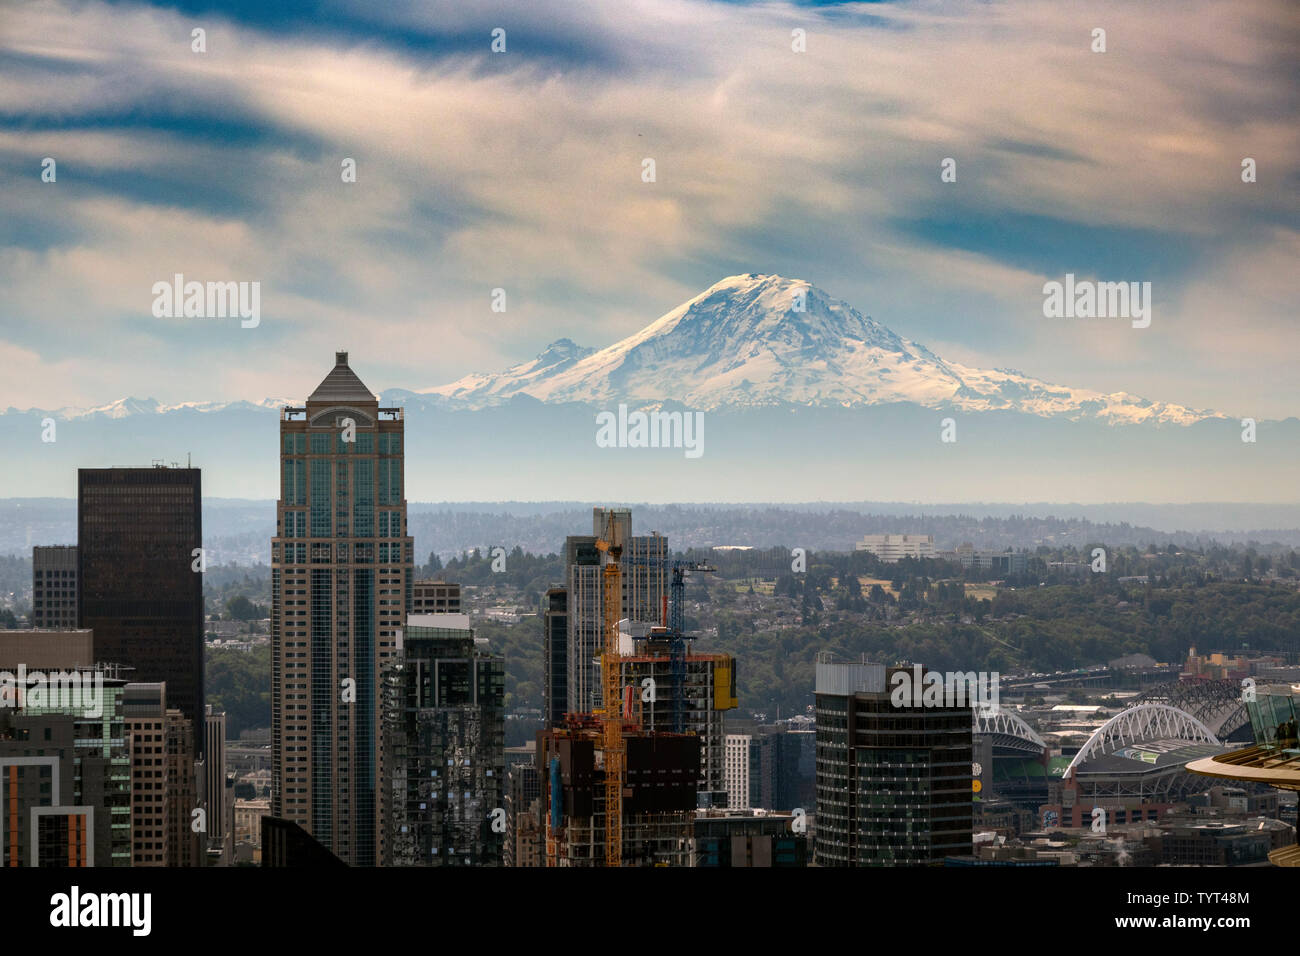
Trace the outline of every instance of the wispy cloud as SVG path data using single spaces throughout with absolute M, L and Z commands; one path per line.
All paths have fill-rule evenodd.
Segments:
M 1298 231 L 1294 59 L 1300 43 L 1284 2 L 1061 5 L 1047 0 L 985 4 L 743 5 L 680 0 L 320 5 L 314 16 L 250 8 L 234 19 L 141 4 L 23 3 L 0 19 L 0 172 L 0 345 L 51 375 L 5 377 L 0 406 L 87 404 L 144 392 L 166 400 L 257 398 L 308 387 L 334 347 L 351 347 L 372 386 L 423 386 L 510 364 L 562 336 L 600 346 L 634 330 L 724 275 L 749 270 L 804 276 L 913 339 L 951 343 L 968 364 L 1011 365 L 1055 381 L 1225 409 L 1262 406 L 1261 417 L 1295 412 L 1283 361 L 1300 346 L 1280 273 L 1294 263 Z M 1157 312 L 1150 330 L 1044 321 L 1040 285 L 1067 270 L 1108 279 L 1155 279 Z M 264 321 L 258 328 L 151 317 L 149 288 L 178 271 L 194 278 L 262 281 Z M 1259 161 L 1259 183 L 1240 182 L 1241 157 Z M 58 159 L 58 183 L 39 182 L 42 157 Z M 958 182 L 939 183 L 942 158 L 957 159 Z M 490 53 L 490 30 L 507 29 L 507 53 Z M 1089 52 L 1094 26 L 1107 29 L 1108 52 Z M 206 28 L 208 53 L 190 52 L 192 28 Z M 340 181 L 343 158 L 357 159 L 357 183 Z M 807 53 L 791 52 L 792 29 L 807 30 Z M 495 287 L 507 289 L 508 312 L 489 309 Z M 657 182 L 641 182 L 643 158 L 656 160 Z

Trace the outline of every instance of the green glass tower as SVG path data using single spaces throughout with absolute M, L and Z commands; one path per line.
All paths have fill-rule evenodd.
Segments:
M 404 476 L 404 422 L 401 408 L 383 408 L 348 365 L 348 353 L 338 352 L 335 365 L 302 407 L 284 407 L 280 423 L 281 496 L 277 507 L 277 534 L 272 543 L 273 786 L 272 815 L 294 822 L 349 865 L 375 865 L 384 857 L 379 762 L 382 670 L 396 653 L 397 637 L 411 603 L 413 541 L 407 534 Z

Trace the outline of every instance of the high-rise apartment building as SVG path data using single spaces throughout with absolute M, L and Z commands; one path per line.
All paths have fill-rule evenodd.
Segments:
M 569 707 L 567 692 L 568 644 L 568 592 L 566 588 L 550 588 L 546 593 L 546 604 L 543 616 L 543 695 L 544 699 L 543 716 L 547 727 L 557 726 L 563 719 Z
M 595 545 L 605 528 L 607 509 L 593 508 L 593 534 L 589 536 L 568 536 L 565 545 L 565 566 L 567 598 L 567 661 L 565 694 L 569 711 L 589 713 L 602 706 L 599 658 L 605 645 L 603 606 L 602 555 Z M 631 512 L 625 509 L 613 509 L 610 515 L 618 527 L 616 534 L 624 543 L 620 617 L 649 624 L 664 625 L 669 555 L 667 538 L 657 533 L 636 537 L 631 536 Z
M 504 661 L 477 644 L 466 615 L 409 615 L 401 639 L 398 657 L 385 671 L 383 772 L 387 834 L 385 864 L 403 866 L 501 866 L 508 822 L 504 805 L 505 769 L 504 744 Z
M 73 546 L 38 546 L 33 548 L 33 594 L 31 623 L 33 628 L 70 630 L 77 627 L 77 548 Z
M 201 481 L 199 468 L 160 467 L 78 469 L 78 627 L 93 629 L 96 660 L 125 666 L 124 677 L 134 682 L 166 682 L 169 704 L 181 710 L 192 723 L 192 739 L 202 742 L 205 705 L 203 666 L 204 609 L 202 569 Z
M 970 706 L 921 706 L 919 702 L 896 706 L 891 698 L 892 674 L 912 668 L 887 668 L 883 664 L 817 660 L 815 701 L 817 756 L 815 855 L 818 866 L 919 865 L 940 862 L 947 856 L 970 854 L 973 831 L 972 774 L 972 710 Z
M 727 808 L 733 810 L 746 810 L 750 808 L 751 764 L 751 743 L 754 738 L 747 734 L 727 734 L 725 740 L 725 778 L 727 794 Z
M 165 685 L 158 683 L 135 683 L 124 689 L 122 705 L 124 728 L 128 740 L 131 765 L 131 804 L 132 866 L 169 866 L 167 848 L 169 813 L 167 755 L 167 714 Z
M 132 866 L 190 867 L 204 865 L 205 833 L 195 829 L 194 811 L 201 808 L 198 775 L 205 764 L 196 760 L 191 720 L 178 709 L 169 707 L 167 689 L 164 683 L 128 683 L 122 691 L 121 714 L 130 757 Z
M 412 603 L 413 541 L 408 535 L 404 491 L 404 422 L 402 408 L 384 408 L 348 365 L 348 353 L 339 352 L 333 368 L 302 407 L 284 407 L 280 423 L 281 496 L 277 508 L 277 533 L 272 543 L 272 815 L 297 824 L 345 863 L 374 866 L 383 856 L 379 771 L 382 670 L 396 655 L 398 632 Z

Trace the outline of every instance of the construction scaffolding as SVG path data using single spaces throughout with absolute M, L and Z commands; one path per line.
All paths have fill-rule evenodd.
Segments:
M 565 721 L 538 734 L 537 754 L 539 779 L 545 780 L 547 866 L 688 865 L 692 820 L 701 768 L 699 734 L 646 732 L 640 725 L 644 712 L 640 695 L 625 682 L 620 641 L 624 590 L 624 551 L 631 525 L 626 512 L 597 509 L 596 547 L 601 557 L 602 606 L 601 703 L 594 713 L 565 714 Z M 635 564 L 663 568 L 663 561 L 635 560 Z M 683 657 L 678 670 L 685 670 Z
M 624 782 L 619 802 L 620 820 L 620 866 L 688 866 L 698 781 L 700 739 L 694 735 L 655 734 L 631 728 L 621 737 L 625 755 Z M 547 768 L 543 797 L 546 814 L 547 866 L 608 866 L 606 851 L 609 820 L 606 798 L 607 768 L 603 752 L 604 732 L 601 722 L 592 715 L 568 715 L 563 725 L 538 733 L 537 766 Z

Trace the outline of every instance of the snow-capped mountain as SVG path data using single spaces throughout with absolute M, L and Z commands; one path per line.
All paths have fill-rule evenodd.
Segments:
M 623 401 L 646 407 L 668 401 L 705 411 L 792 407 L 849 409 L 902 404 L 973 412 L 1010 411 L 1043 418 L 1118 424 L 1188 425 L 1224 415 L 1132 395 L 1053 385 L 1015 370 L 973 368 L 945 360 L 803 280 L 752 274 L 727 277 L 631 336 L 598 351 L 561 338 L 535 358 L 498 373 L 473 373 L 447 385 L 416 390 L 389 387 L 381 396 L 384 402 L 423 410 L 474 411 L 501 406 L 522 395 L 550 405 L 579 403 L 606 408 Z M 161 403 L 153 399 L 126 398 L 91 408 L 67 407 L 52 411 L 8 409 L 5 414 L 49 415 L 61 421 L 149 418 L 176 412 L 214 413 L 271 410 L 302 400 L 268 398 L 258 401 Z
M 1259 422 L 1259 441 L 1246 443 L 1236 419 L 1129 395 L 1055 386 L 1015 370 L 971 368 L 942 358 L 803 281 L 746 274 L 725 279 L 628 338 L 595 352 L 562 339 L 534 359 L 497 374 L 476 374 L 433 389 L 386 388 L 380 402 L 405 407 L 405 477 L 413 500 L 810 501 L 971 501 L 1182 501 L 1247 500 L 1300 486 L 1300 418 Z M 0 412 L 0 445 L 10 452 L 0 476 L 0 497 L 76 496 L 78 468 L 192 460 L 208 496 L 266 498 L 279 494 L 279 407 L 301 404 L 319 378 L 312 377 L 290 399 L 164 404 L 152 399 L 127 399 L 96 407 Z M 698 412 L 692 440 L 647 446 L 602 441 L 598 416 L 625 402 L 636 409 L 662 405 Z M 951 412 L 961 440 L 947 440 Z M 57 437 L 42 419 L 58 419 Z M 362 381 L 373 382 L 362 359 Z
M 193 411 L 203 413 L 213 413 L 231 410 L 277 409 L 285 405 L 298 404 L 294 400 L 266 398 L 260 401 L 235 401 L 231 402 L 201 401 L 165 404 L 151 398 L 144 399 L 128 397 L 101 406 L 87 407 L 65 406 L 55 410 L 23 409 L 8 408 L 3 414 L 27 414 L 35 412 L 63 421 L 71 421 L 100 418 L 119 420 L 141 415 L 159 415 L 180 411 Z
M 522 393 L 545 403 L 577 402 L 605 406 L 624 400 L 648 405 L 670 399 L 696 409 L 776 406 L 839 407 L 901 403 L 975 411 L 1010 410 L 1047 418 L 1089 419 L 1116 424 L 1156 423 L 1185 425 L 1221 415 L 1146 399 L 1123 392 L 1109 393 L 1054 385 L 1010 369 L 983 370 L 946 361 L 807 282 L 770 275 L 729 276 L 631 336 L 596 352 L 562 338 L 536 358 L 497 374 L 473 374 L 446 385 L 419 391 L 420 395 L 465 409 L 489 408 Z
M 517 393 L 534 394 L 534 389 L 543 388 L 556 376 L 564 373 L 594 353 L 595 349 L 578 346 L 566 337 L 554 342 L 534 359 L 515 365 L 500 374 L 470 374 L 452 384 L 420 393 L 435 395 L 469 406 L 483 406 L 505 400 Z

